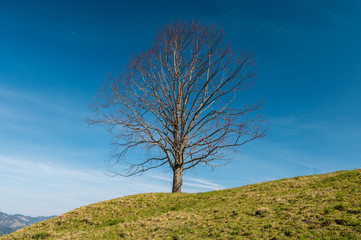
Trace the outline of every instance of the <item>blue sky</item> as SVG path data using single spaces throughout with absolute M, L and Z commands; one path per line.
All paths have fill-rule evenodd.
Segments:
M 110 138 L 105 128 L 88 126 L 83 120 L 91 113 L 88 107 L 106 75 L 120 70 L 130 55 L 149 48 L 155 34 L 163 24 L 181 20 L 194 20 L 219 24 L 224 30 L 231 47 L 254 50 L 257 59 L 258 81 L 244 98 L 251 103 L 263 99 L 264 103 L 263 113 L 270 122 L 270 132 L 266 138 L 249 143 L 232 155 L 233 160 L 229 165 L 212 170 L 205 168 L 199 168 L 185 175 L 184 191 L 189 192 L 207 191 L 300 175 L 324 173 L 345 169 L 361 168 L 361 94 L 361 14 L 361 1 L 265 1 L 218 0 L 202 1 L 185 1 L 60 1 L 56 3 L 48 1 L 2 1 L 0 8 L 0 211 L 12 214 L 19 213 L 34 216 L 60 214 L 86 204 L 130 194 L 146 192 L 167 192 L 171 190 L 171 172 L 159 169 L 139 177 L 125 178 L 108 176 L 105 162 L 108 158 Z

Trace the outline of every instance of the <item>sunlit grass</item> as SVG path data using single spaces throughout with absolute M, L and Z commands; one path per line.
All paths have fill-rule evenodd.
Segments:
M 10 235 L 4 236 L 0 239 L 147 239 L 361 239 L 361 169 L 350 171 L 343 171 L 327 174 L 292 178 L 257 184 L 231 189 L 194 194 L 182 193 L 173 194 L 163 193 L 139 194 L 106 201 L 79 208 L 60 216 L 20 230 Z

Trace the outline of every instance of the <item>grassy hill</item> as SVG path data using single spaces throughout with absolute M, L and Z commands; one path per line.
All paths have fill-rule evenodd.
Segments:
M 299 177 L 256 184 L 230 189 L 194 194 L 183 193 L 179 194 L 161 193 L 141 194 L 123 197 L 82 207 L 55 218 L 21 229 L 14 233 L 1 237 L 0 239 L 147 239 L 294 239 L 361 239 L 361 169 L 350 171 L 342 171 L 328 174 Z

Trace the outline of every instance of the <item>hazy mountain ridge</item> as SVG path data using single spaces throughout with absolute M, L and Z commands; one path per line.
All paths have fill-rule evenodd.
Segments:
M 328 239 L 332 240 L 347 239 L 361 239 L 361 168 L 350 171 L 342 171 L 326 174 L 297 177 L 249 185 L 235 188 L 209 192 L 191 194 L 187 193 L 158 193 L 138 194 L 100 202 L 79 208 L 49 220 L 37 223 L 29 227 L 23 228 L 11 234 L 0 237 L 1 240 L 43 239 L 72 239 L 76 240 L 101 239 L 275 239 Z
M 6 234 L 8 234 L 17 230 L 24 227 L 29 226 L 37 222 L 38 222 L 46 220 L 56 216 L 43 217 L 45 216 L 36 217 L 26 216 L 19 214 L 12 215 L 1 212 L 0 213 L 0 236 Z

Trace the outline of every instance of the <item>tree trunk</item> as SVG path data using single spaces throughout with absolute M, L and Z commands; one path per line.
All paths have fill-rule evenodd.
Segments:
M 173 170 L 173 183 L 172 192 L 182 192 L 183 174 L 183 168 L 179 166 Z

